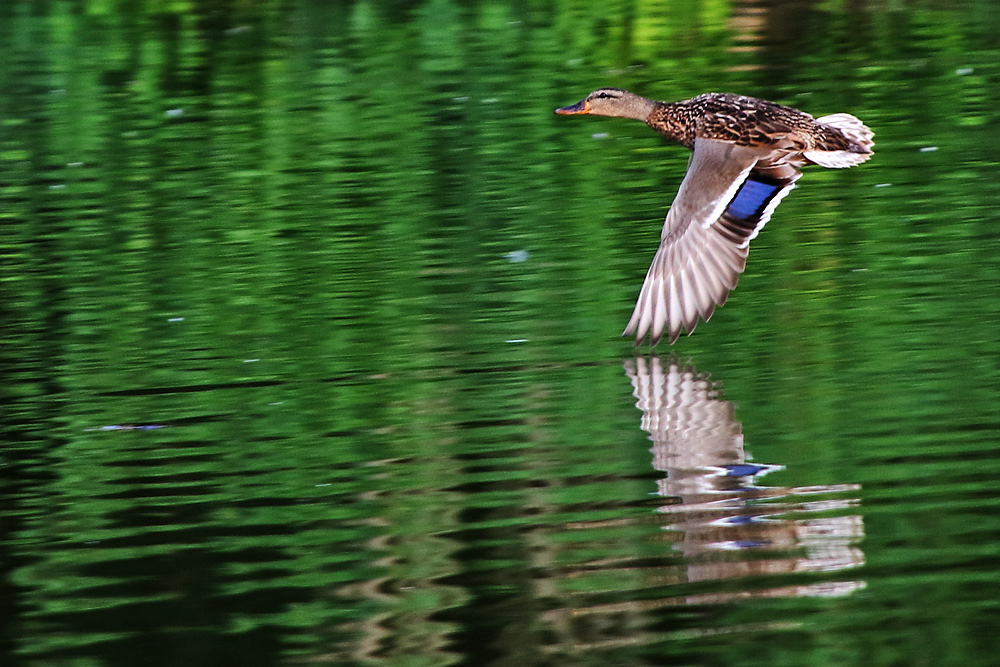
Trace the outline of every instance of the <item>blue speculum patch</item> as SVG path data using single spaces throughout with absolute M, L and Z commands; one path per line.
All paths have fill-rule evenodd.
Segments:
M 758 216 L 763 210 L 774 195 L 779 190 L 780 186 L 747 179 L 727 208 L 728 213 L 735 218 L 743 220 Z

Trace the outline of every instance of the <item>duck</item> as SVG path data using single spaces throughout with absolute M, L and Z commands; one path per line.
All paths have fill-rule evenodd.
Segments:
M 749 246 L 802 175 L 801 168 L 810 165 L 832 168 L 848 168 L 863 163 L 873 156 L 873 131 L 852 114 L 836 113 L 816 118 L 793 107 L 733 93 L 707 93 L 679 102 L 654 101 L 620 88 L 599 88 L 576 104 L 555 109 L 558 115 L 588 114 L 641 120 L 662 136 L 693 151 L 688 168 L 665 218 L 659 245 L 643 283 L 630 320 L 622 335 L 635 335 L 636 347 L 647 338 L 654 347 L 665 334 L 672 345 L 683 331 L 690 335 L 700 321 L 708 321 L 716 308 L 724 304 L 745 269 Z

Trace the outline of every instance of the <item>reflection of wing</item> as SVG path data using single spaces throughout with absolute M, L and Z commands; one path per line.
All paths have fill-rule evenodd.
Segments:
M 648 359 L 641 357 L 625 360 L 625 369 L 632 383 L 637 407 L 643 412 L 641 427 L 649 433 L 653 442 L 654 468 L 665 471 L 703 471 L 707 468 L 742 463 L 744 459 L 741 425 L 736 419 L 732 403 L 724 400 L 707 375 L 697 373 L 691 366 L 681 367 L 672 356 L 664 367 L 657 356 Z
M 664 527 L 676 533 L 670 540 L 673 548 L 684 554 L 684 576 L 688 583 L 805 572 L 832 572 L 864 564 L 864 554 L 856 545 L 863 535 L 862 517 L 853 511 L 859 486 L 850 484 L 793 488 L 756 486 L 755 478 L 781 467 L 745 462 L 741 424 L 736 420 L 733 405 L 724 399 L 707 374 L 697 372 L 689 363 L 681 367 L 673 357 L 662 362 L 656 356 L 624 360 L 624 364 L 642 415 L 642 428 L 651 434 L 654 467 L 666 474 L 658 483 L 658 494 L 673 499 L 657 509 L 666 517 Z M 692 604 L 709 604 L 751 597 L 822 595 L 845 595 L 865 586 L 863 581 L 823 582 L 804 586 L 796 582 L 767 588 L 758 581 L 749 585 L 716 590 L 707 587 L 683 599 Z M 740 556 L 734 552 L 755 552 L 754 556 Z
M 635 334 L 639 343 L 648 333 L 654 346 L 664 333 L 674 342 L 683 330 L 692 333 L 699 319 L 708 320 L 716 306 L 723 304 L 744 270 L 749 241 L 753 239 L 801 174 L 794 166 L 780 160 L 773 147 L 765 149 L 742 146 L 710 139 L 697 139 L 687 173 L 666 217 L 659 248 L 647 274 L 630 321 L 623 335 Z

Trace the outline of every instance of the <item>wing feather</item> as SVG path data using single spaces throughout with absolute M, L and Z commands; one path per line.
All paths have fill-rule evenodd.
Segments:
M 683 332 L 691 333 L 700 319 L 708 320 L 716 307 L 723 304 L 744 270 L 750 240 L 754 238 L 801 174 L 772 148 L 740 146 L 728 142 L 698 138 L 695 143 L 694 151 L 688 170 L 664 222 L 660 245 L 648 271 L 630 321 L 623 335 L 636 334 L 637 345 L 648 335 L 654 346 L 665 333 L 672 344 Z

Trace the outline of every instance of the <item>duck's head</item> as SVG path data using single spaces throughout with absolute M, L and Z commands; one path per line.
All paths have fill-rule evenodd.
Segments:
M 601 88 L 592 92 L 583 100 L 573 105 L 555 109 L 556 114 L 589 114 L 607 116 L 633 118 L 644 121 L 648 118 L 655 105 L 653 101 L 619 88 Z

